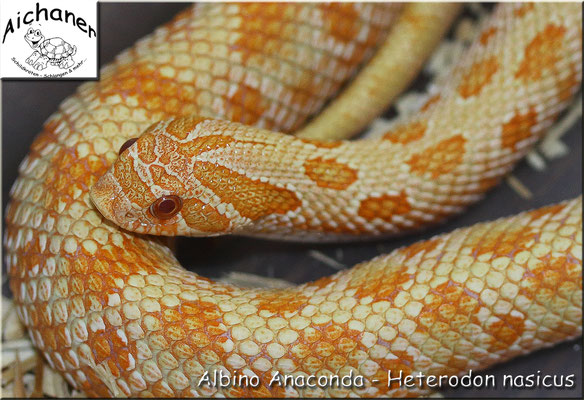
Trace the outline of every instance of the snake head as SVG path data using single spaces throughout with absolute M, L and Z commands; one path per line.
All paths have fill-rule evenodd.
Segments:
M 90 194 L 92 201 L 104 217 L 127 230 L 139 233 L 169 236 L 179 235 L 190 236 L 208 236 L 228 233 L 233 229 L 228 213 L 218 202 L 217 197 L 200 182 L 212 179 L 213 171 L 205 161 L 210 153 L 228 144 L 230 138 L 215 134 L 225 122 L 195 117 L 184 117 L 159 122 L 152 125 L 138 138 L 128 140 L 120 149 L 119 156 L 107 173 L 100 178 L 91 189 Z

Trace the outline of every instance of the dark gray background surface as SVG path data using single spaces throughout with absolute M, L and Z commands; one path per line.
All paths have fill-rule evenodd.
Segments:
M 525 210 L 575 197 L 582 193 L 582 125 L 579 121 L 562 140 L 572 149 L 566 157 L 549 162 L 547 171 L 537 172 L 522 161 L 513 172 L 535 195 L 531 200 L 524 200 L 504 183 L 488 193 L 485 199 L 448 223 L 420 234 L 400 239 L 335 245 L 292 244 L 233 237 L 202 239 L 180 239 L 178 243 L 179 258 L 183 264 L 203 276 L 216 277 L 232 270 L 279 278 L 298 283 L 312 280 L 334 273 L 333 269 L 310 255 L 310 250 L 318 250 L 345 265 L 350 266 L 396 248 L 455 228 L 512 214 Z M 17 169 L 35 136 L 41 129 L 43 123 L 65 97 L 72 93 L 80 82 L 70 81 L 4 81 L 2 87 L 2 173 L 2 208 L 6 207 L 9 190 L 17 176 Z M 575 374 L 576 387 L 572 389 L 503 389 L 500 384 L 495 389 L 472 390 L 452 389 L 442 392 L 449 397 L 582 397 L 582 338 L 492 367 L 482 373 L 495 374 L 500 383 L 504 374 L 521 375 L 537 374 L 564 375 Z M 114 56 L 162 23 L 171 19 L 186 4 L 102 3 L 100 7 L 100 57 L 102 65 L 112 60 Z

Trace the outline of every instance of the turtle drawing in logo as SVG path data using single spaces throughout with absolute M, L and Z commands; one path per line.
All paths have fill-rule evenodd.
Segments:
M 37 70 L 42 70 L 46 68 L 48 64 L 57 66 L 63 69 L 73 66 L 74 62 L 72 57 L 77 51 L 76 46 L 70 44 L 61 38 L 57 37 L 46 39 L 39 29 L 29 28 L 24 37 L 26 41 L 34 51 L 25 61 Z

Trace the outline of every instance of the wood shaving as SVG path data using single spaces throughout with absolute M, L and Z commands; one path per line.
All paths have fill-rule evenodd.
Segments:
M 308 253 L 310 257 L 314 258 L 315 259 L 336 270 L 342 270 L 347 268 L 346 264 L 341 263 L 333 258 L 328 256 L 325 254 L 319 251 L 315 250 L 310 250 Z
M 52 397 L 68 397 L 70 392 L 68 383 L 64 379 L 58 372 L 53 369 L 48 365 L 44 365 L 43 372 L 44 379 L 42 381 L 42 390 L 45 395 Z
M 23 378 L 22 373 L 22 368 L 19 357 L 18 350 L 15 354 L 14 371 L 14 384 L 13 393 L 15 397 L 19 397 L 21 398 L 25 397 L 25 391 Z
M 543 143 L 539 146 L 542 153 L 546 159 L 551 160 L 563 157 L 569 153 L 569 147 L 564 143 L 558 139 Z
M 25 337 L 25 327 L 20 321 L 17 314 L 16 308 L 11 300 L 2 296 L 2 340 L 8 342 L 20 339 Z
M 22 349 L 26 349 L 30 348 L 32 344 L 30 339 L 29 338 L 24 336 L 24 332 L 23 335 L 20 337 L 9 339 L 4 343 L 3 342 L 2 350 L 3 352 L 8 351 L 12 351 Z
M 43 389 L 44 367 L 44 359 L 40 356 L 36 356 L 36 363 L 34 372 L 35 378 L 35 382 L 33 391 L 30 397 L 34 398 L 37 397 L 43 397 L 44 395 Z
M 287 281 L 281 279 L 265 277 L 253 274 L 234 271 L 231 271 L 224 276 L 218 279 L 219 281 L 230 284 L 245 288 L 265 288 L 274 289 L 291 287 L 293 284 Z
M 526 157 L 526 161 L 531 167 L 537 171 L 541 171 L 545 170 L 547 166 L 546 165 L 545 159 L 536 151 L 538 150 L 533 150 L 528 153 Z
M 569 107 L 562 117 L 551 126 L 546 135 L 540 143 L 539 148 L 546 158 L 553 159 L 563 156 L 569 152 L 569 148 L 560 140 L 563 135 L 570 130 L 570 129 L 582 116 L 582 93 L 578 93 L 575 97 L 573 104 Z
M 35 352 L 34 348 L 31 342 L 28 342 L 28 344 L 25 348 L 24 346 L 11 349 L 5 349 L 6 345 L 12 344 L 11 342 L 7 342 L 2 344 L 2 369 L 6 368 L 16 362 L 16 357 L 17 351 L 20 355 L 20 359 L 27 359 L 34 356 Z
M 519 179 L 512 175 L 509 175 L 506 179 L 507 184 L 521 197 L 528 200 L 533 198 L 533 194 L 532 193 Z
M 39 359 L 36 353 L 33 353 L 33 356 L 25 358 L 21 363 L 20 361 L 20 367 L 23 373 L 29 372 L 31 370 L 37 365 Z M 15 378 L 16 370 L 16 363 L 12 362 L 2 373 L 2 386 L 12 382 Z

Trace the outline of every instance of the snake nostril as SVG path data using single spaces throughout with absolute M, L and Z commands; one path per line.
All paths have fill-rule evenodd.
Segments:
M 120 155 L 128 148 L 137 141 L 137 138 L 132 138 L 128 140 L 120 147 L 119 151 L 119 155 Z
M 176 215 L 180 211 L 182 207 L 182 199 L 175 195 L 170 195 L 166 196 L 163 196 L 156 200 L 150 207 L 150 211 L 153 216 L 159 219 L 164 220 L 169 219 Z

